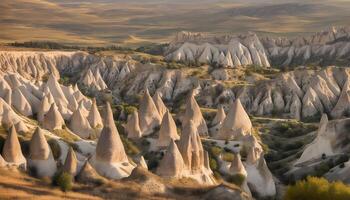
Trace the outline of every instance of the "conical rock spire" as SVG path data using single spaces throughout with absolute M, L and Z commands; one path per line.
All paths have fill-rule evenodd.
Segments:
M 43 128 L 44 128 L 51 131 L 54 130 L 58 129 L 62 129 L 62 127 L 65 123 L 64 120 L 61 115 L 57 108 L 57 106 L 53 103 L 50 108 L 48 112 L 44 115 L 44 119 L 42 123 Z
M 104 178 L 100 176 L 90 164 L 88 160 L 87 160 L 80 171 L 77 175 L 76 180 L 81 183 L 88 184 L 95 183 L 99 183 L 104 180 L 105 180 Z
M 161 122 L 161 118 L 158 112 L 157 108 L 152 99 L 147 89 L 141 99 L 139 107 L 139 117 L 140 127 L 143 135 L 148 135 L 152 133 L 155 127 L 159 126 Z
M 62 169 L 64 173 L 65 172 L 71 174 L 72 176 L 76 176 L 77 172 L 78 165 L 78 161 L 75 153 L 72 147 L 70 147 L 68 152 L 67 155 L 65 162 Z
M 101 116 L 98 110 L 97 103 L 96 104 L 96 99 L 93 99 L 92 106 L 89 112 L 88 119 L 89 122 L 92 128 L 102 127 L 103 125 Z
M 86 117 L 84 116 L 83 115 L 80 109 L 78 108 L 73 114 L 70 120 L 69 127 L 73 132 L 79 136 L 84 139 L 89 139 L 93 138 L 93 133 L 94 133 Z
M 207 125 L 203 117 L 199 106 L 197 102 L 194 97 L 194 92 L 193 89 L 190 93 L 189 100 L 187 101 L 185 114 L 182 121 L 182 126 L 185 127 L 188 122 L 192 120 L 194 125 L 198 131 L 198 133 L 202 136 L 207 136 L 208 134 L 208 130 Z
M 215 126 L 216 125 L 223 123 L 224 119 L 225 121 L 226 115 L 222 105 L 220 105 L 212 122 L 211 125 Z
M 32 116 L 33 114 L 32 109 L 30 104 L 27 100 L 23 95 L 20 89 L 16 88 L 17 89 L 13 90 L 12 97 L 12 104 L 16 110 L 22 114 L 22 115 L 27 116 Z
M 162 119 L 165 114 L 167 111 L 168 110 L 163 101 L 161 97 L 159 92 L 156 92 L 153 97 L 153 100 L 155 104 L 161 119 Z
M 104 120 L 104 125 L 97 143 L 95 155 L 91 159 L 91 163 L 99 174 L 105 177 L 113 179 L 120 179 L 129 176 L 134 166 L 130 164 L 126 154 L 120 137 L 114 122 L 112 110 L 108 101 L 106 105 L 106 110 Z
M 200 170 L 203 165 L 204 167 L 204 156 L 203 149 L 200 137 L 196 128 L 192 120 L 183 128 L 182 134 L 179 141 L 178 146 L 184 161 L 186 168 L 193 171 Z
M 232 161 L 230 166 L 229 171 L 231 175 L 240 174 L 245 175 L 243 176 L 247 176 L 247 173 L 244 166 L 243 165 L 241 161 L 241 157 L 239 153 L 235 153 L 237 154 L 234 154 L 234 157 Z
M 166 111 L 161 124 L 159 132 L 159 136 L 157 144 L 159 146 L 164 147 L 168 146 L 172 139 L 173 140 L 177 140 L 180 138 L 177 132 L 177 128 L 175 122 L 172 117 L 170 112 L 168 111 Z
M 250 119 L 248 115 L 245 111 L 239 99 L 236 100 L 236 101 L 231 104 L 228 114 L 225 119 L 217 135 L 217 139 L 227 140 L 230 139 L 240 136 L 242 134 L 249 134 L 251 133 L 252 125 Z
M 128 117 L 127 123 L 125 127 L 126 129 L 127 135 L 128 133 L 128 138 L 133 139 L 138 139 L 142 137 L 142 133 L 139 124 L 139 118 L 138 113 L 135 109 Z
M 34 133 L 30 142 L 29 156 L 28 161 L 28 165 L 30 169 L 34 169 L 35 173 L 36 176 L 41 177 L 52 177 L 55 173 L 57 169 L 56 163 L 54 159 L 50 148 L 47 142 L 43 132 L 38 126 Z
M 164 156 L 160 162 L 156 172 L 159 176 L 171 178 L 174 177 L 180 178 L 183 175 L 184 171 L 184 162 L 181 154 L 177 146 L 174 141 L 175 140 L 171 140 L 171 141 L 166 152 Z
M 26 160 L 22 153 L 21 147 L 18 138 L 17 133 L 14 126 L 12 126 L 9 132 L 4 144 L 2 153 L 4 160 L 8 162 L 9 164 L 13 164 L 23 169 L 26 169 Z

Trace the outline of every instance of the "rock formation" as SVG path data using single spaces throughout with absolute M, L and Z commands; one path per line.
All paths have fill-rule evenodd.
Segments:
M 76 179 L 78 182 L 86 184 L 94 184 L 94 183 L 98 184 L 104 181 L 105 179 L 98 174 L 95 170 L 90 164 L 88 160 L 87 160 L 78 174 L 77 173 Z
M 73 114 L 70 120 L 69 127 L 73 132 L 79 136 L 84 139 L 90 139 L 94 138 L 94 132 L 92 128 L 90 126 L 89 122 L 85 116 L 82 113 L 79 107 Z
M 21 146 L 18 139 L 17 133 L 14 126 L 12 126 L 5 141 L 2 152 L 2 155 L 4 159 L 8 164 L 17 166 L 22 169 L 26 170 L 27 164 L 27 162 L 25 158 L 22 153 Z
M 327 132 L 328 119 L 327 114 L 323 114 L 321 118 L 317 132 L 317 136 L 316 137 L 312 143 L 308 144 L 306 148 L 300 157 L 296 162 L 295 165 L 301 164 L 302 163 L 306 161 L 309 161 L 313 159 L 319 159 L 323 156 L 321 154 L 330 155 L 334 154 L 334 150 L 332 144 L 333 139 L 334 140 L 335 136 L 333 131 L 329 130 Z
M 213 177 L 213 172 L 205 167 L 204 160 L 204 152 L 200 137 L 197 129 L 193 121 L 191 119 L 185 126 L 182 131 L 182 133 L 178 145 L 178 147 L 184 161 L 185 170 L 183 176 L 189 177 L 194 179 L 198 181 L 199 183 L 204 184 L 215 184 L 216 181 Z
M 165 154 L 160 162 L 156 173 L 160 176 L 170 178 L 180 178 L 183 176 L 184 170 L 184 162 L 181 154 L 174 140 L 171 140 L 170 144 L 169 145 Z
M 17 111 L 21 114 L 25 116 L 32 116 L 33 114 L 31 106 L 27 100 L 23 95 L 21 91 L 18 88 L 14 90 L 12 94 L 12 101 L 11 99 L 12 104 Z
M 241 161 L 241 157 L 239 153 L 237 153 L 235 154 L 230 166 L 229 171 L 231 175 L 240 174 L 245 175 L 243 176 L 247 176 L 247 173 L 244 167 L 242 162 Z
M 98 127 L 102 128 L 103 125 L 101 116 L 98 110 L 97 103 L 96 104 L 96 99 L 93 99 L 93 102 L 91 108 L 89 112 L 88 119 L 89 122 L 91 127 L 94 128 L 98 128 Z
M 252 125 L 249 117 L 242 105 L 240 100 L 236 99 L 230 106 L 228 114 L 225 119 L 216 137 L 217 139 L 226 140 L 239 137 L 242 136 L 251 134 Z
M 146 90 L 143 96 L 140 101 L 139 108 L 139 120 L 141 131 L 144 136 L 148 135 L 152 133 L 155 127 L 159 126 L 161 122 L 161 119 L 156 106 L 153 101 L 147 89 Z
M 266 164 L 265 160 L 263 155 L 261 154 L 258 161 L 254 164 L 249 164 L 247 161 L 246 166 L 247 176 L 247 180 L 249 187 L 249 188 L 252 192 L 257 194 L 260 197 L 268 197 L 275 196 L 276 194 L 276 188 L 274 180 L 272 175 Z
M 160 125 L 159 135 L 157 143 L 158 146 L 163 147 L 169 146 L 171 140 L 177 140 L 180 138 L 177 132 L 177 128 L 175 122 L 172 117 L 171 113 L 168 111 L 167 110 L 162 120 L 161 127 Z
M 62 171 L 68 173 L 72 175 L 73 177 L 77 175 L 78 171 L 78 161 L 75 153 L 72 147 L 69 147 L 69 150 L 64 164 L 62 168 Z
M 28 167 L 30 171 L 32 171 L 35 176 L 42 177 L 52 177 L 55 173 L 57 169 L 55 160 L 54 159 L 50 148 L 48 144 L 44 135 L 43 131 L 38 127 L 35 131 L 30 142 L 29 150 Z
M 165 53 L 167 60 L 176 61 L 195 63 L 199 63 L 216 64 L 223 67 L 233 67 L 251 65 L 256 65 L 266 67 L 270 67 L 270 63 L 268 59 L 267 54 L 257 35 L 250 33 L 246 35 L 223 37 L 219 38 L 202 36 L 198 37 L 197 36 L 193 37 L 193 34 L 188 32 L 180 32 L 175 39 L 170 44 Z
M 156 92 L 153 97 L 153 100 L 155 104 L 161 119 L 162 119 L 165 114 L 167 111 L 168 110 L 163 101 L 161 97 L 159 92 Z
M 139 123 L 139 118 L 137 110 L 135 110 L 130 114 L 129 115 L 127 121 L 127 123 L 125 127 L 128 137 L 128 138 L 133 139 L 138 139 L 142 137 L 142 134 Z
M 109 102 L 106 105 L 106 111 L 104 119 L 104 126 L 99 137 L 96 148 L 96 152 L 91 159 L 91 164 L 99 174 L 105 177 L 113 179 L 120 179 L 129 176 L 134 166 L 130 164 L 126 154 L 121 140 L 113 119 L 113 115 Z
M 47 129 L 48 130 L 62 129 L 63 125 L 65 125 L 64 119 L 62 117 L 60 113 L 57 108 L 57 106 L 53 103 L 50 108 L 48 112 L 44 115 L 44 119 L 42 123 L 43 128 Z
M 196 128 L 201 136 L 208 136 L 208 130 L 206 122 L 202 115 L 199 105 L 198 106 L 197 102 L 194 97 L 194 91 L 192 90 L 189 96 L 189 98 L 186 105 L 185 112 L 184 116 L 182 120 L 182 127 L 184 127 L 192 120 L 194 124 L 193 124 Z

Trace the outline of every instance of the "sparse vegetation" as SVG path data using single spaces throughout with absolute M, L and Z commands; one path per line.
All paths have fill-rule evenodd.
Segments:
M 244 182 L 246 177 L 242 174 L 235 174 L 237 175 L 232 175 L 227 178 L 227 180 L 228 182 L 236 184 L 238 186 L 242 186 L 242 185 Z
M 350 187 L 340 182 L 328 182 L 325 178 L 309 177 L 305 180 L 299 181 L 294 185 L 289 186 L 284 197 L 284 200 L 322 200 L 346 200 L 350 199 Z
M 71 174 L 64 172 L 59 172 L 55 174 L 52 179 L 52 184 L 56 186 L 59 186 L 62 191 L 66 192 L 71 190 L 73 186 L 73 178 Z

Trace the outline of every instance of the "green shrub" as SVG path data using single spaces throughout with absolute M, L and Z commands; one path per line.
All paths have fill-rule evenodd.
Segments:
M 131 106 L 127 105 L 129 106 L 124 106 L 124 110 L 127 115 L 131 114 L 135 111 L 137 111 L 137 108 L 133 106 Z
M 236 184 L 238 186 L 242 186 L 242 185 L 244 182 L 246 177 L 242 174 L 234 174 L 236 175 L 232 175 L 227 178 L 227 180 L 228 182 Z
M 218 157 L 222 151 L 222 149 L 221 148 L 216 146 L 212 146 L 210 149 L 211 154 L 214 156 Z
M 350 199 L 350 187 L 340 182 L 328 182 L 325 178 L 310 177 L 305 180 L 299 181 L 294 185 L 288 186 L 287 190 L 284 197 L 284 200 L 346 200 Z
M 232 162 L 234 158 L 234 154 L 232 153 L 227 152 L 223 153 L 222 159 L 227 162 Z
M 71 190 L 73 185 L 73 176 L 71 174 L 64 172 L 57 172 L 53 177 L 53 182 L 52 180 L 53 185 L 58 186 L 59 186 L 61 190 L 65 192 Z
M 217 170 L 218 166 L 217 161 L 215 159 L 211 158 L 210 159 L 209 161 L 210 167 L 212 170 Z

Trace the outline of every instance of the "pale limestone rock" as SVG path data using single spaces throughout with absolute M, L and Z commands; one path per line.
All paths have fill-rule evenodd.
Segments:
M 175 144 L 174 140 L 171 140 L 171 141 L 164 156 L 160 162 L 156 173 L 160 176 L 170 178 L 181 178 L 184 172 L 184 162 L 181 154 L 176 144 Z
M 126 177 L 128 177 L 134 168 L 129 161 L 125 152 L 124 147 L 114 122 L 113 115 L 109 102 L 106 105 L 106 110 L 104 120 L 104 126 L 98 140 L 96 148 L 96 152 L 91 159 L 91 164 L 99 174 L 105 177 L 113 179 L 120 179 Z
M 65 125 L 64 119 L 62 117 L 60 113 L 57 108 L 57 106 L 53 103 L 50 107 L 49 111 L 44 115 L 44 118 L 42 124 L 43 128 L 44 128 L 51 131 L 54 130 L 58 129 L 62 129 L 63 125 Z
M 27 100 L 23 95 L 20 89 L 16 88 L 18 89 L 14 89 L 12 95 L 12 104 L 17 111 L 21 114 L 25 116 L 32 116 L 33 114 L 31 106 Z
M 30 151 L 28 161 L 28 166 L 30 170 L 34 170 L 35 171 L 35 175 L 39 177 L 51 177 L 56 173 L 57 169 L 56 163 L 53 157 L 50 147 L 47 142 L 45 137 L 43 131 L 38 127 L 35 131 L 30 142 L 29 151 Z
M 83 139 L 90 139 L 94 137 L 94 132 L 91 127 L 87 119 L 82 113 L 80 109 L 78 108 L 73 114 L 70 120 L 69 127 L 72 131 Z
M 162 119 L 165 114 L 167 111 L 168 110 L 163 101 L 161 97 L 159 92 L 156 92 L 153 97 L 153 100 L 155 105 L 157 109 L 161 119 Z
M 90 111 L 89 110 L 88 120 L 92 128 L 102 127 L 103 125 L 101 116 L 98 110 L 97 103 L 96 104 L 96 99 L 93 99 L 93 101 Z
M 239 99 L 236 100 L 236 101 L 231 104 L 228 114 L 225 119 L 220 130 L 219 131 L 216 137 L 219 139 L 225 140 L 230 139 L 244 135 L 250 135 L 251 133 L 252 125 L 250 119 L 248 115 L 245 111 Z
M 162 120 L 161 127 L 160 125 L 159 135 L 157 143 L 158 146 L 163 147 L 169 146 L 171 140 L 179 140 L 180 137 L 179 136 L 177 132 L 177 128 L 175 122 L 172 117 L 171 113 L 168 111 L 167 111 L 164 116 Z
M 139 120 L 141 131 L 144 136 L 148 135 L 152 133 L 155 127 L 159 126 L 161 122 L 161 119 L 155 104 L 152 99 L 147 89 L 146 90 L 140 102 L 139 109 Z
M 191 120 L 194 124 L 194 125 L 198 131 L 198 133 L 202 136 L 208 136 L 208 130 L 207 125 L 205 119 L 204 119 L 199 106 L 197 103 L 197 102 L 194 97 L 194 90 L 192 90 L 190 94 L 189 98 L 186 105 L 185 112 L 182 122 L 182 127 L 184 128 Z
M 67 154 L 65 162 L 63 166 L 62 171 L 72 175 L 73 177 L 77 175 L 78 171 L 78 160 L 74 151 L 72 147 L 69 147 L 69 150 Z
M 2 155 L 4 159 L 8 164 L 17 166 L 18 167 L 24 170 L 26 170 L 27 164 L 27 162 L 25 158 L 22 153 L 21 146 L 18 139 L 17 132 L 14 126 L 12 126 L 5 141 L 2 152 Z
M 133 139 L 138 139 L 142 137 L 142 133 L 139 124 L 139 118 L 138 113 L 135 109 L 128 117 L 126 126 L 125 126 L 127 134 L 128 134 L 128 138 Z

